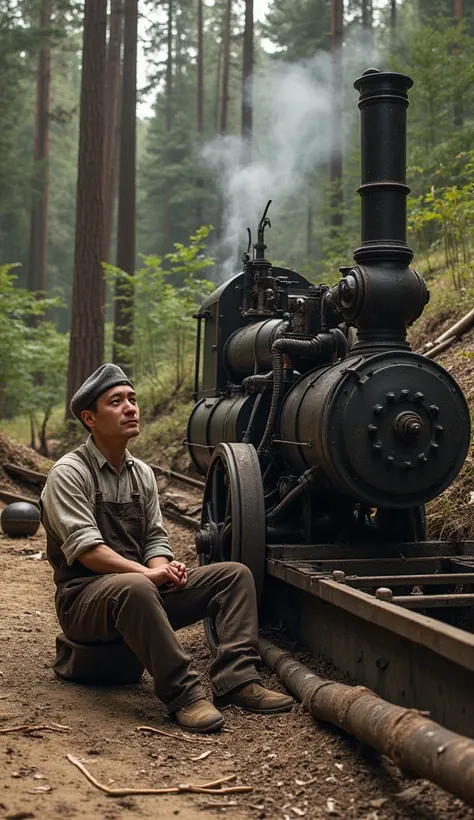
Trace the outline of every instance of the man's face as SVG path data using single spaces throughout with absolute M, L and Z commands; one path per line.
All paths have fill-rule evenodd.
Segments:
M 126 441 L 139 435 L 139 411 L 135 391 L 127 385 L 119 385 L 108 390 L 97 399 L 97 411 L 88 410 L 82 411 L 81 416 L 90 429 L 92 434 L 103 440 L 116 441 Z

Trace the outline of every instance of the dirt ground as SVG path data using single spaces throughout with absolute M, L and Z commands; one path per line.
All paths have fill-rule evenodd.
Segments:
M 163 820 L 175 817 L 189 820 L 226 814 L 238 820 L 245 818 L 362 818 L 366 820 L 466 818 L 474 820 L 474 810 L 428 783 L 404 777 L 390 762 L 329 727 L 316 724 L 297 703 L 291 713 L 263 718 L 234 708 L 226 710 L 226 728 L 220 735 L 209 738 L 194 737 L 193 742 L 140 732 L 138 726 L 150 725 L 183 737 L 155 697 L 148 674 L 139 685 L 113 688 L 94 688 L 65 683 L 56 678 L 52 670 L 55 636 L 59 632 L 53 605 L 53 586 L 48 562 L 37 555 L 46 548 L 43 531 L 24 541 L 0 535 L 0 570 L 3 588 L 0 603 L 0 730 L 23 724 L 59 724 L 70 728 L 59 733 L 43 729 L 31 735 L 21 731 L 0 734 L 0 817 L 4 820 L 83 818 L 94 820 L 129 818 Z M 114 788 L 164 787 L 187 783 L 199 784 L 235 773 L 237 784 L 252 786 L 252 793 L 225 797 L 193 795 L 109 797 L 92 786 L 66 758 L 67 753 L 78 757 L 99 781 Z M 209 655 L 201 624 L 179 633 L 206 683 Z M 195 560 L 191 534 L 180 526 L 168 523 L 170 536 L 177 554 L 190 564 Z M 262 677 L 271 687 L 282 688 L 268 670 L 262 670 Z M 324 664 L 312 661 L 313 669 L 327 671 Z M 308 654 L 298 654 L 308 664 Z

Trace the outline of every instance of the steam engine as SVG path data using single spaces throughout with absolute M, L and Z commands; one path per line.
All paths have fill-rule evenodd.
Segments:
M 406 114 L 411 78 L 370 68 L 354 85 L 360 94 L 362 162 L 361 207 L 361 244 L 354 254 L 355 265 L 340 268 L 342 277 L 336 285 L 313 284 L 293 270 L 275 266 L 266 258 L 265 229 L 270 225 L 266 211 L 259 225 L 258 240 L 244 257 L 243 271 L 223 284 L 206 299 L 198 313 L 195 406 L 189 420 L 187 440 L 193 462 L 206 479 L 202 521 L 195 540 L 202 563 L 233 558 L 249 565 L 259 588 L 263 584 L 265 544 L 325 544 L 424 539 L 424 504 L 442 492 L 456 477 L 466 457 L 471 435 L 468 406 L 455 380 L 440 365 L 412 352 L 406 338 L 407 329 L 421 314 L 429 298 L 425 282 L 410 265 L 413 255 L 406 242 Z

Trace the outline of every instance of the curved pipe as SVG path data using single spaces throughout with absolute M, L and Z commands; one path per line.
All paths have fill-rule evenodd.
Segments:
M 284 385 L 283 372 L 283 353 L 317 358 L 321 354 L 324 348 L 324 343 L 329 339 L 331 344 L 334 345 L 334 338 L 328 334 L 318 334 L 314 339 L 308 340 L 285 338 L 278 339 L 272 344 L 271 351 L 273 378 L 273 388 L 270 411 L 263 437 L 257 450 L 258 454 L 264 452 L 274 428 L 279 405 L 282 397 Z

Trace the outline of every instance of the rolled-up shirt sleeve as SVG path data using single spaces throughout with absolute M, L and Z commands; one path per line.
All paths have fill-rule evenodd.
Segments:
M 49 525 L 62 542 L 62 549 L 69 566 L 81 555 L 97 545 L 104 544 L 104 540 L 95 520 L 93 508 L 93 503 L 89 498 L 91 491 L 85 478 L 73 467 L 69 465 L 59 465 L 51 470 L 42 497 L 42 501 Z
M 160 557 L 165 557 L 172 561 L 174 557 L 170 544 L 166 530 L 163 525 L 163 520 L 159 502 L 158 492 L 153 471 L 149 467 L 149 477 L 147 481 L 146 516 L 146 525 L 144 539 L 142 560 L 145 565 L 151 558 Z

